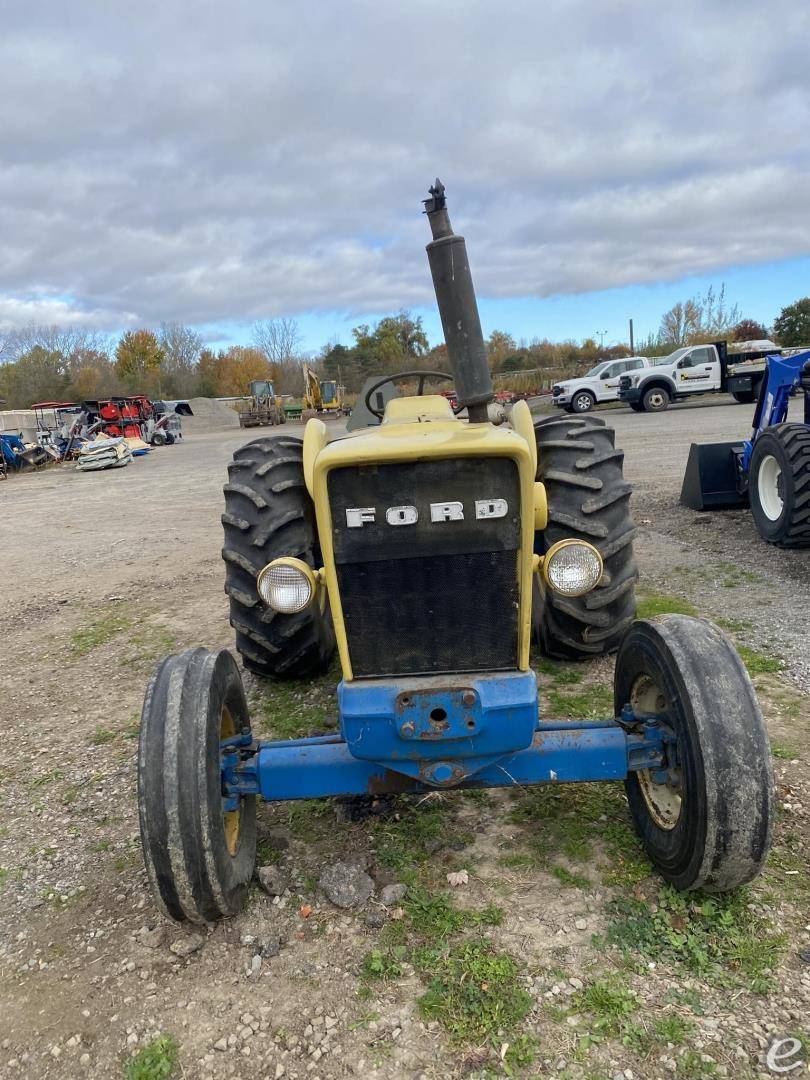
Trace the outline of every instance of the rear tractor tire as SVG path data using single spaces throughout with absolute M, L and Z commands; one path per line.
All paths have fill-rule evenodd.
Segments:
M 753 518 L 760 534 L 766 541 L 785 547 L 797 547 L 810 546 L 810 428 L 801 423 L 782 423 L 766 430 L 756 439 L 749 469 L 749 499 Z
M 770 849 L 774 796 L 774 782 L 769 741 L 756 695 L 743 663 L 728 639 L 708 621 L 668 614 L 653 621 L 636 621 L 622 642 L 615 667 L 614 702 L 617 717 L 628 702 L 637 714 L 658 715 L 665 735 L 666 758 L 661 768 L 631 772 L 624 784 L 634 824 L 644 848 L 658 872 L 678 890 L 705 889 L 722 893 L 750 881 L 760 872 Z
M 145 865 L 157 901 L 164 914 L 173 920 L 207 923 L 239 912 L 255 867 L 256 845 L 255 796 L 242 796 L 237 809 L 227 811 L 222 804 L 221 740 L 241 733 L 250 734 L 250 722 L 239 670 L 231 654 L 225 650 L 215 653 L 199 648 L 161 661 L 148 685 L 141 715 L 138 764 L 138 790 L 140 829 Z
M 236 646 L 246 668 L 259 675 L 276 678 L 303 678 L 327 668 L 336 645 L 329 607 L 323 589 L 316 601 L 297 614 L 281 614 L 269 608 L 259 596 L 256 583 L 259 572 L 269 561 L 282 556 L 296 557 L 318 570 L 322 565 L 313 505 L 304 482 L 301 439 L 265 436 L 237 449 L 229 466 L 229 481 L 225 486 L 225 512 L 222 516 L 225 538 L 222 554 L 226 565 L 225 590 L 230 598 L 230 622 L 236 632 Z
M 635 616 L 635 583 L 638 576 L 632 544 L 635 531 L 629 509 L 631 486 L 623 480 L 623 451 L 614 448 L 614 431 L 596 416 L 570 418 L 550 417 L 535 424 L 538 458 L 537 479 L 545 484 L 549 514 L 547 528 L 535 536 L 535 551 L 542 555 L 557 541 L 568 538 L 584 539 L 598 547 L 604 562 L 604 577 L 595 590 L 576 598 L 563 597 L 545 588 L 540 575 L 534 575 L 533 622 L 539 647 L 546 656 L 570 660 L 585 659 L 615 651 Z

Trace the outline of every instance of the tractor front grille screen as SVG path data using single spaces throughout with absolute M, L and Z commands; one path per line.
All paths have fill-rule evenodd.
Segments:
M 516 462 L 503 458 L 475 458 L 342 468 L 331 471 L 328 482 L 337 574 L 352 666 L 355 677 L 509 670 L 517 665 L 519 592 L 520 492 Z

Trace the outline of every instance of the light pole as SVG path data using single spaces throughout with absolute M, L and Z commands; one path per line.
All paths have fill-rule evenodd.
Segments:
M 604 330 L 595 332 L 600 339 L 599 346 L 601 351 L 603 347 L 604 338 L 608 331 Z

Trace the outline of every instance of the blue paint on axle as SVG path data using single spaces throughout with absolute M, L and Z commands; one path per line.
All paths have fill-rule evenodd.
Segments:
M 367 680 L 338 686 L 341 733 L 306 739 L 254 742 L 247 731 L 221 742 L 224 810 L 237 809 L 241 796 L 258 795 L 271 801 L 319 797 L 425 791 L 461 787 L 498 787 L 541 783 L 621 780 L 637 769 L 660 770 L 673 733 L 655 716 L 638 717 L 625 705 L 618 721 L 610 719 L 552 724 L 538 721 L 536 678 L 533 673 L 513 673 L 455 678 L 452 686 L 442 686 L 440 678 L 412 678 L 407 681 Z
M 503 787 L 541 783 L 623 780 L 631 769 L 654 767 L 662 762 L 662 741 L 656 727 L 647 728 L 640 734 L 629 734 L 617 723 L 598 721 L 592 726 L 561 727 L 537 732 L 531 746 L 516 753 L 505 755 L 451 786 L 456 787 Z M 239 783 L 226 785 L 226 793 L 232 798 L 247 794 L 257 794 L 269 801 L 335 796 L 428 791 L 443 786 L 437 777 L 433 783 L 389 768 L 382 763 L 355 758 L 346 743 L 329 736 L 308 740 L 297 740 L 294 745 L 262 742 L 242 763 L 238 770 Z

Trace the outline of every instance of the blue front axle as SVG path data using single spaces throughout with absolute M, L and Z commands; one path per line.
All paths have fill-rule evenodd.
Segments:
M 555 782 L 622 780 L 634 769 L 660 769 L 667 759 L 666 744 L 674 742 L 671 731 L 654 716 L 637 717 L 627 705 L 618 719 L 548 723 L 538 722 L 537 689 L 533 673 L 515 673 L 457 678 L 451 688 L 445 679 L 371 680 L 338 686 L 341 734 L 293 740 L 255 742 L 248 731 L 221 742 L 224 810 L 237 809 L 240 796 L 256 794 L 269 801 L 322 797 L 444 790 L 462 787 L 500 787 Z

